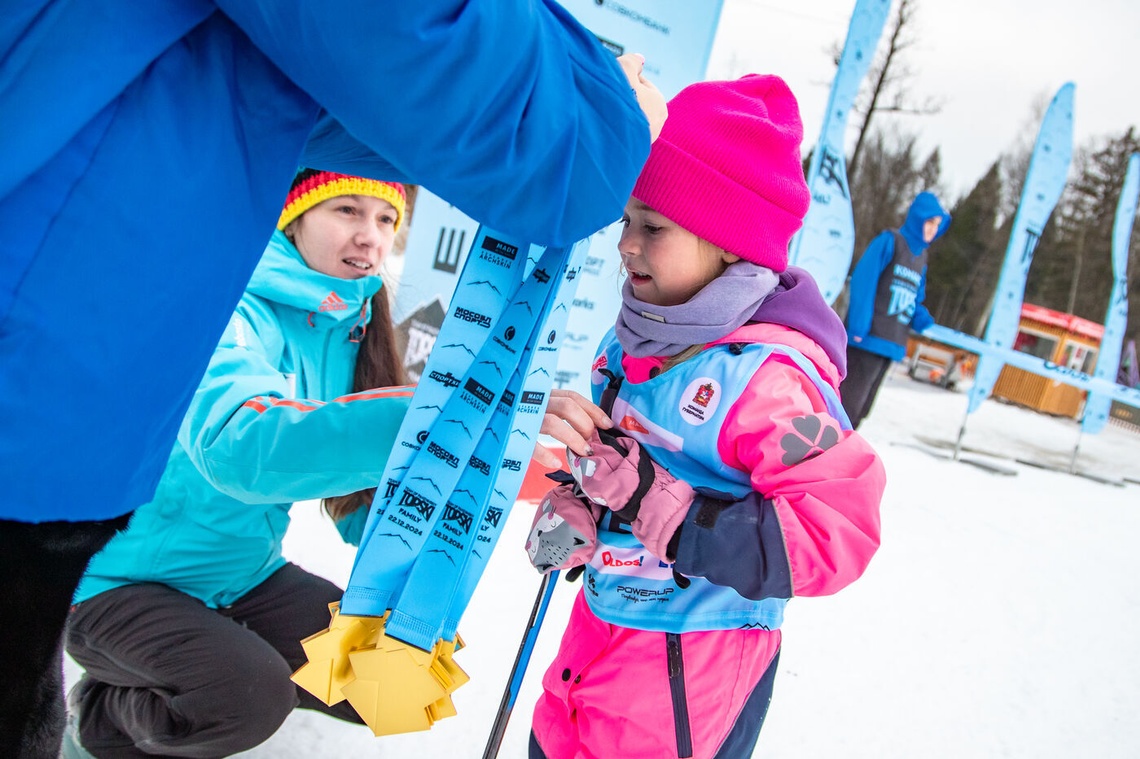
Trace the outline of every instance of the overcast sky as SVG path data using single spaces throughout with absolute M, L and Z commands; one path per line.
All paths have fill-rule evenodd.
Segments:
M 918 43 L 907 52 L 907 60 L 916 74 L 912 84 L 916 95 L 938 97 L 945 103 L 938 115 L 901 117 L 902 126 L 920 132 L 924 151 L 941 146 L 943 183 L 951 196 L 947 203 L 968 191 L 1029 123 L 1035 135 L 1034 102 L 1047 102 L 1065 81 L 1075 82 L 1074 145 L 1080 145 L 1092 136 L 1117 135 L 1131 125 L 1140 126 L 1140 4 L 1134 0 L 932 0 L 919 0 L 913 33 Z M 855 0 L 725 0 L 709 63 L 708 79 L 727 78 L 750 72 L 779 74 L 787 80 L 799 99 L 805 126 L 805 150 L 817 141 L 834 68 L 825 51 L 834 43 L 842 45 Z

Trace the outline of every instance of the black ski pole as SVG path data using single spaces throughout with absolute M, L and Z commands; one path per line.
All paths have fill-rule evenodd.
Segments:
M 498 708 L 493 726 L 482 759 L 496 759 L 502 740 L 537 638 L 560 572 L 556 569 L 548 574 L 544 574 L 527 624 L 526 630 L 514 662 L 508 683 Z

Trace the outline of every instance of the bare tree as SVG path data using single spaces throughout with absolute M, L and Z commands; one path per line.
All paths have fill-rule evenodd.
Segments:
M 911 85 L 917 73 L 906 61 L 906 51 L 915 45 L 917 40 L 914 29 L 919 0 L 898 0 L 885 48 L 881 48 L 868 73 L 867 84 L 851 110 L 862 116 L 857 139 L 848 167 L 848 177 L 854 177 L 865 141 L 870 135 L 870 127 L 876 115 L 885 113 L 919 115 L 933 115 L 942 109 L 942 100 L 932 96 L 919 99 L 914 96 Z M 833 58 L 838 66 L 840 48 L 833 50 Z

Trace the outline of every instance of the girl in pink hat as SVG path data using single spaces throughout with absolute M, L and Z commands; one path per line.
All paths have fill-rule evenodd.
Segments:
M 542 501 L 526 546 L 539 570 L 584 566 L 585 575 L 557 656 L 545 674 L 532 725 L 531 758 L 628 757 L 740 758 L 751 754 L 768 708 L 781 644 L 781 624 L 789 598 L 833 594 L 861 576 L 879 544 L 879 507 L 886 476 L 876 453 L 849 425 L 836 391 L 845 371 L 845 330 L 805 271 L 787 268 L 787 247 L 808 209 L 809 196 L 801 165 L 802 125 L 794 96 L 778 77 L 751 75 L 737 80 L 693 84 L 669 102 L 669 116 L 626 206 L 619 250 L 626 273 L 622 308 L 614 328 L 604 337 L 592 369 L 593 396 L 610 419 L 576 424 L 587 444 L 568 452 L 570 475 Z M 606 418 L 597 407 L 575 418 Z

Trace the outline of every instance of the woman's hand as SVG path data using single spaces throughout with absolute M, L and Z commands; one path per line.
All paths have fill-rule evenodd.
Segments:
M 643 76 L 644 56 L 637 53 L 627 53 L 617 59 L 623 69 L 640 105 L 648 120 L 650 129 L 651 142 L 657 139 L 660 133 L 668 113 L 666 99 L 653 83 L 648 80 Z
M 556 389 L 551 391 L 551 395 L 541 427 L 540 432 L 553 438 L 566 446 L 579 455 L 590 455 L 591 451 L 587 441 L 596 428 L 611 429 L 614 424 L 602 409 L 577 392 L 566 390 Z M 560 459 L 550 450 L 538 442 L 535 448 L 534 458 L 539 464 L 557 470 L 562 465 Z

